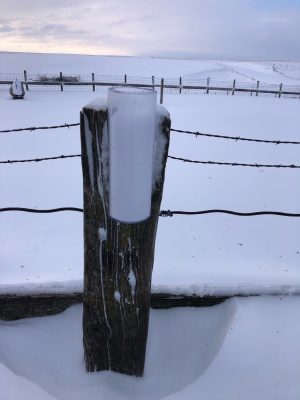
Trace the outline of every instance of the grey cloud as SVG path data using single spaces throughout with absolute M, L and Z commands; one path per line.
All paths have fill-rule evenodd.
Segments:
M 77 38 L 84 35 L 88 35 L 88 31 L 81 29 L 71 29 L 68 25 L 62 24 L 47 24 L 39 26 L 30 26 L 28 25 L 15 28 L 15 32 L 19 34 L 24 37 L 41 38 L 39 39 L 52 38 Z
M 111 53 L 120 49 L 125 53 L 133 55 L 155 55 L 171 57 L 206 58 L 267 59 L 300 59 L 300 7 L 273 7 L 269 1 L 249 0 L 242 1 L 238 0 L 160 0 L 88 0 L 84 3 L 80 0 L 10 0 L 10 2 L 0 0 L 12 18 L 1 21 L 3 26 L 10 27 L 11 36 L 18 35 L 18 39 L 34 38 L 35 43 L 46 41 L 59 45 L 59 39 L 66 40 L 70 46 L 86 45 L 97 53 L 100 44 L 109 49 Z
M 11 26 L 7 25 L 4 25 L 0 26 L 0 33 L 5 33 L 10 32 L 14 30 Z

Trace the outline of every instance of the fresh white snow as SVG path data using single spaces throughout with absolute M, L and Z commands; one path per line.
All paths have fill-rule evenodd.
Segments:
M 74 306 L 58 316 L 22 320 L 13 322 L 0 322 L 0 400 L 34 399 L 79 400 L 87 398 L 91 400 L 121 400 L 125 399 L 150 400 L 166 399 L 171 400 L 197 400 L 201 398 L 213 400 L 254 400 L 298 400 L 300 395 L 300 346 L 298 345 L 300 330 L 299 298 L 284 298 L 261 297 L 263 298 L 234 299 L 212 308 L 189 308 L 151 311 L 145 372 L 144 377 L 138 379 L 110 372 L 86 373 L 84 369 L 81 323 L 82 325 L 82 306 Z
M 200 398 L 214 400 L 299 400 L 300 348 L 299 343 L 300 329 L 299 296 L 291 296 L 300 292 L 300 220 L 295 218 L 266 217 L 244 218 L 214 214 L 204 216 L 160 218 L 158 227 L 152 289 L 154 293 L 213 295 L 250 294 L 284 294 L 284 297 L 236 298 L 213 308 L 151 310 L 145 374 L 141 380 L 109 372 L 87 374 L 84 370 L 81 321 L 82 307 L 77 305 L 57 316 L 9 322 L 0 321 L 0 400 L 83 400 L 148 399 L 191 400 Z M 83 262 L 82 213 L 40 214 L 0 213 L 0 293 L 69 293 L 82 291 Z M 194 165 L 169 159 L 167 166 L 162 209 L 179 210 L 195 210 L 222 208 L 240 211 L 271 210 L 299 212 L 299 171 Z M 300 84 L 300 63 L 273 63 L 152 59 L 128 57 L 105 57 L 0 53 L 0 73 L 17 73 L 24 70 L 43 73 L 81 73 L 180 76 L 197 79 L 257 81 L 269 83 Z M 173 128 L 211 133 L 269 139 L 300 140 L 299 100 L 268 97 L 198 95 L 165 95 L 164 105 L 170 114 Z M 44 208 L 67 206 L 82 207 L 82 183 L 80 158 L 39 163 L 0 165 L 1 207 L 13 206 Z M 88 90 L 74 92 L 50 92 L 28 91 L 23 101 L 12 101 L 8 91 L 0 91 L 0 129 L 79 122 L 79 111 L 90 101 L 99 110 L 107 100 L 95 100 L 95 93 Z M 195 137 L 172 132 L 169 154 L 190 159 L 227 161 L 300 164 L 299 146 L 256 144 Z M 20 133 L 0 134 L 0 160 L 29 158 L 80 153 L 79 128 Z M 134 296 L 135 278 L 133 270 L 128 277 Z M 105 240 L 106 231 L 100 227 L 98 239 Z M 120 299 L 121 294 L 116 290 L 114 299 Z
M 299 289 L 300 275 L 300 219 L 267 216 L 248 218 L 214 214 L 204 216 L 159 218 L 153 279 L 153 288 L 163 285 L 167 290 L 203 292 L 211 287 L 220 289 L 242 287 L 244 291 L 268 287 L 286 291 Z M 78 281 L 77 287 L 81 287 L 83 268 L 82 214 L 69 212 L 43 215 L 18 213 L 0 213 L 0 237 L 1 285 L 22 285 L 29 283 L 37 287 L 48 282 L 58 285 L 72 286 L 72 282 Z M 162 209 L 181 210 L 195 210 L 221 208 L 243 211 L 268 210 L 299 212 L 299 200 L 298 169 L 287 170 L 208 166 L 201 166 L 169 160 L 167 166 Z M 170 95 L 165 98 L 165 106 L 170 113 L 174 128 L 257 138 L 300 140 L 300 132 L 298 119 L 299 105 L 298 99 L 202 95 Z M 81 159 L 66 160 L 24 164 L 1 165 L 0 180 L 2 189 L 0 203 L 1 207 L 12 206 L 47 208 L 66 206 L 82 207 Z M 79 112 L 83 106 L 94 99 L 94 93 L 27 92 L 25 101 L 12 101 L 8 93 L 0 92 L 0 117 L 2 129 L 20 127 L 57 124 L 79 121 Z M 193 159 L 274 163 L 299 163 L 299 146 L 246 143 L 196 137 L 172 132 L 169 154 Z M 25 133 L 0 134 L 0 160 L 17 159 L 80 153 L 79 128 L 74 128 Z

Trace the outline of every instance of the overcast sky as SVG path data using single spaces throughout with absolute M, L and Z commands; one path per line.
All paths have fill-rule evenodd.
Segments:
M 247 59 L 300 60 L 300 0 L 0 0 L 0 51 L 48 52 L 95 54 L 126 55 L 144 55 L 148 56 Z

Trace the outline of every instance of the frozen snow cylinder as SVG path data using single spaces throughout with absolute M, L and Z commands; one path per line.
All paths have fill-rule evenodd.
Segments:
M 108 96 L 108 118 L 109 140 L 109 212 L 111 217 L 121 222 L 128 223 L 136 223 L 145 220 L 150 216 L 151 210 L 153 153 L 155 134 L 156 104 L 156 92 L 153 90 L 134 88 L 115 87 L 109 89 Z

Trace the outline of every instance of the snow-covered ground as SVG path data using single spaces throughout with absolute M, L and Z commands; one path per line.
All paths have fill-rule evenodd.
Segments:
M 182 77 L 194 79 L 205 79 L 209 77 L 214 81 L 227 81 L 235 79 L 239 82 L 249 82 L 258 80 L 263 83 L 280 83 L 294 85 L 300 85 L 300 62 L 249 62 L 223 61 L 179 59 L 179 60 L 160 58 L 126 57 L 50 54 L 12 53 L 0 52 L 0 74 L 21 73 L 25 70 L 29 73 L 53 74 L 61 71 L 66 74 L 90 74 L 93 72 L 100 75 L 125 75 L 123 74 L 143 76 Z
M 150 399 L 191 400 L 200 398 L 214 400 L 298 400 L 300 396 L 299 376 L 300 372 L 300 297 L 265 297 L 233 299 L 212 308 L 151 311 L 145 375 L 141 380 L 108 372 L 89 374 L 84 372 L 81 320 L 82 306 L 75 306 L 57 316 L 0 323 L 0 400 L 15 400 Z M 270 216 L 246 218 L 212 214 L 204 216 L 160 218 L 157 237 L 153 282 L 153 292 L 215 294 L 248 293 L 300 293 L 300 219 Z M 83 260 L 82 213 L 42 214 L 0 213 L 0 293 L 62 292 L 82 289 Z M 269 210 L 299 212 L 299 170 L 264 169 L 193 165 L 169 159 L 167 166 L 162 209 L 181 210 L 195 210 L 222 208 L 240 211 Z M 18 54 L 0 53 L 0 73 L 21 71 L 44 72 L 89 73 L 205 77 L 210 76 L 217 80 L 235 79 L 293 83 L 300 80 L 299 63 L 273 63 L 150 59 L 80 56 Z M 299 100 L 268 97 L 197 95 L 167 95 L 164 102 L 171 115 L 173 128 L 248 137 L 300 141 Z M 80 158 L 38 163 L 0 165 L 0 207 L 15 206 L 46 208 L 65 206 L 82 207 L 82 183 Z M 0 91 L 0 129 L 78 122 L 80 109 L 94 98 L 93 92 L 27 92 L 24 101 L 13 101 L 7 92 Z M 192 159 L 247 162 L 300 164 L 299 146 L 258 144 L 196 137 L 172 132 L 170 154 Z M 0 160 L 42 157 L 80 152 L 79 128 L 23 133 L 0 134 Z
M 293 292 L 300 290 L 300 219 L 269 216 L 246 218 L 216 214 L 202 216 L 175 216 L 171 218 L 160 218 L 157 239 L 152 290 L 191 293 L 234 291 L 251 292 Z M 13 290 L 11 285 L 51 285 L 54 291 L 62 285 L 70 290 L 81 288 L 83 268 L 82 214 L 69 212 L 45 215 L 18 213 L 0 213 L 1 278 L 0 291 Z M 195 165 L 168 159 L 162 209 L 181 210 L 197 210 L 217 208 L 241 211 L 270 210 L 299 212 L 298 169 L 265 169 Z M 165 100 L 165 106 L 170 111 L 173 128 L 258 138 L 300 140 L 298 112 L 300 100 L 251 97 L 182 95 L 168 95 Z M 1 191 L 0 207 L 14 206 L 44 208 L 67 206 L 82 207 L 82 183 L 80 158 L 27 164 L 1 165 L 0 171 Z M 169 154 L 190 159 L 271 163 L 299 163 L 299 146 L 261 144 L 195 137 L 172 132 Z M 1 128 L 9 128 L 78 122 L 80 109 L 95 97 L 94 93 L 62 93 L 28 92 L 24 101 L 10 101 L 9 94 L 1 92 L 0 98 Z M 0 160 L 17 159 L 80 153 L 79 128 L 75 128 L 29 133 L 1 134 Z M 17 286 L 15 290 L 24 290 Z
M 23 320 L 14 322 L 0 322 L 0 400 L 7 400 L 100 400 L 156 400 L 160 399 L 177 400 L 196 400 L 200 398 L 212 400 L 275 400 L 298 400 L 300 396 L 300 348 L 299 344 L 300 324 L 299 301 L 295 298 L 263 298 L 234 299 L 213 308 L 195 309 L 189 308 L 151 311 L 145 373 L 143 378 L 137 379 L 110 372 L 87 374 L 84 369 L 81 324 L 82 306 L 75 306 L 57 316 Z

